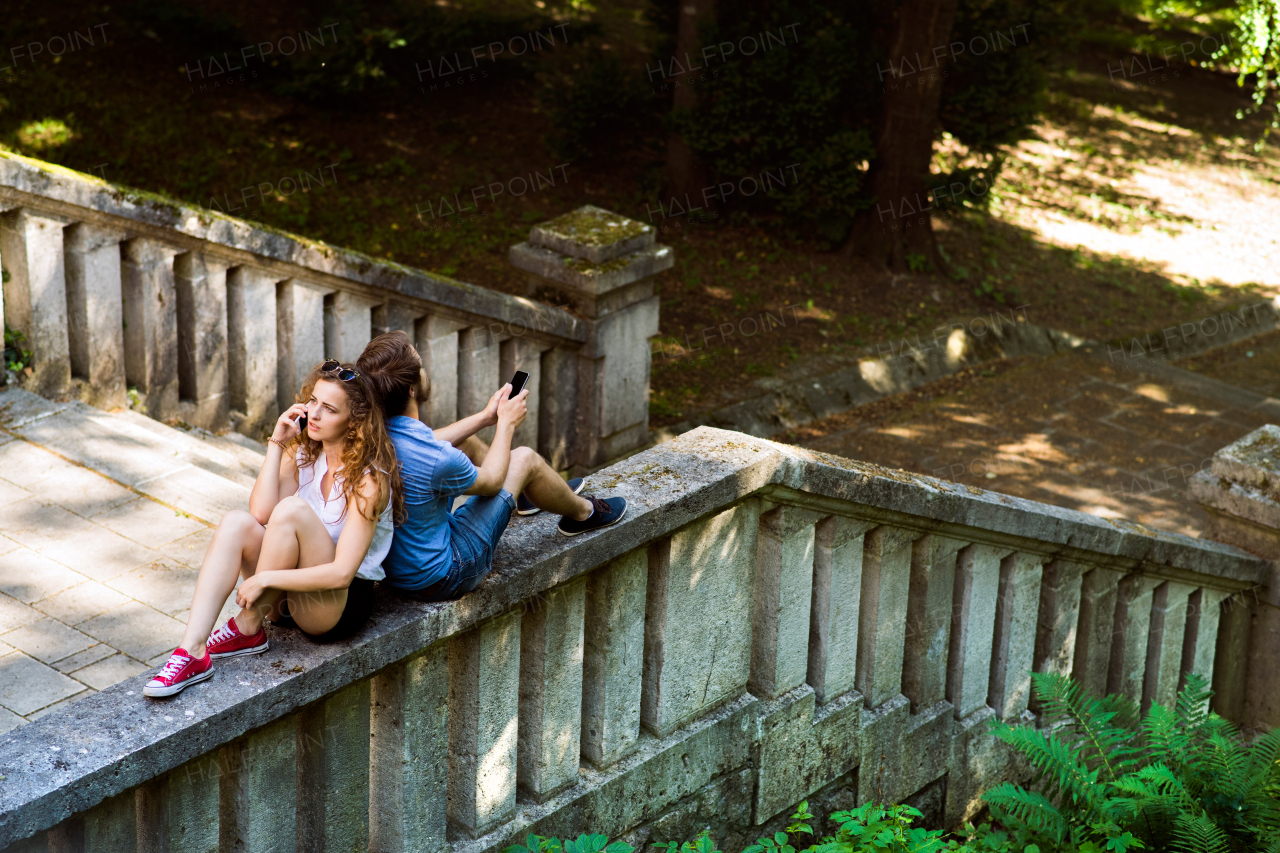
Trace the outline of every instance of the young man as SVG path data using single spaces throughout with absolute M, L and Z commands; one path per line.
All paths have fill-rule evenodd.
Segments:
M 566 482 L 534 451 L 526 447 L 511 448 L 514 430 L 527 416 L 527 389 L 509 399 L 510 385 L 503 385 L 481 412 L 434 431 L 421 421 L 419 406 L 427 400 L 420 357 L 405 332 L 396 331 L 374 338 L 361 355 L 356 365 L 378 393 L 400 465 L 407 519 L 396 526 L 390 551 L 383 563 L 387 584 L 423 601 L 441 601 L 456 598 L 472 590 L 491 569 L 494 549 L 520 498 L 522 515 L 544 510 L 561 515 L 559 533 L 571 536 L 612 525 L 622 518 L 627 506 L 624 498 L 581 497 L 582 480 Z M 486 446 L 474 433 L 496 424 L 493 446 Z M 472 495 L 455 513 L 450 511 L 456 495 Z

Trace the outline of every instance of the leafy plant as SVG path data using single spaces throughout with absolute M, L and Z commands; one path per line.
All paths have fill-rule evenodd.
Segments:
M 582 835 L 573 840 L 567 839 L 561 840 L 533 835 L 527 836 L 525 844 L 510 845 L 503 853 L 633 853 L 634 848 L 625 842 L 617 841 L 610 843 L 606 835 Z
M 22 332 L 10 329 L 6 324 L 4 331 L 4 359 L 6 370 L 21 371 L 31 363 L 33 352 L 22 347 L 26 340 Z M 7 270 L 5 276 L 7 281 Z
M 1078 683 L 1058 674 L 1032 673 L 1033 687 L 1045 710 L 1041 728 L 994 723 L 992 732 L 1027 758 L 1039 776 L 1031 789 L 1007 782 L 983 795 L 996 817 L 1006 826 L 1029 833 L 1048 850 L 1146 850 L 1217 853 L 1244 851 L 1280 852 L 1280 728 L 1250 744 L 1245 742 L 1231 723 L 1207 710 L 1210 693 L 1203 677 L 1191 674 L 1172 709 L 1156 704 L 1142 717 L 1133 702 L 1117 695 L 1099 699 L 1086 695 Z

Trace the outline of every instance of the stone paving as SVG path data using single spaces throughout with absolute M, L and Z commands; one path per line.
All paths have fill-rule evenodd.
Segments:
M 1190 474 L 1207 466 L 1214 452 L 1265 423 L 1280 423 L 1280 402 L 1265 395 L 1274 387 L 1260 346 L 1242 341 L 1239 358 L 1224 358 L 1214 371 L 1200 362 L 1204 376 L 1173 365 L 1132 360 L 1112 363 L 1085 349 L 1044 359 L 1024 359 L 988 378 L 977 372 L 958 393 L 932 394 L 920 388 L 920 402 L 903 399 L 883 418 L 856 409 L 778 438 L 816 449 L 1113 518 L 1124 518 L 1157 528 L 1197 536 L 1203 528 L 1203 513 L 1187 494 Z M 1216 375 L 1244 386 L 1226 385 Z
M 253 451 L 211 436 L 201 439 L 127 413 L 111 415 L 77 404 L 55 404 L 16 390 L 0 393 L 0 549 L 0 731 L 10 729 L 76 699 L 160 664 L 180 640 L 196 576 L 221 505 L 247 494 L 245 470 L 253 464 Z M 207 467 L 223 463 L 221 475 L 198 467 L 200 474 L 219 478 L 221 486 L 202 481 L 202 493 L 188 496 L 181 507 L 150 494 L 169 487 L 160 482 L 174 473 L 193 481 L 193 450 L 203 450 Z M 58 452 L 22 437 L 42 430 Z

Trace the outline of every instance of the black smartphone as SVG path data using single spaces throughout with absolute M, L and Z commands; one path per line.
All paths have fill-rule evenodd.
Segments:
M 522 391 L 529 377 L 527 372 L 517 370 L 515 373 L 511 382 L 512 389 L 509 398 L 513 399 Z
M 308 415 L 304 412 L 295 421 L 301 434 L 306 433 L 308 422 Z

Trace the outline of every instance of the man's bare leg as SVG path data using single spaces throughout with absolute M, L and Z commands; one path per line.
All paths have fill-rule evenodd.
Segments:
M 594 508 L 590 501 L 574 493 L 563 479 L 535 451 L 527 447 L 516 447 L 511 452 L 511 460 L 503 487 L 514 497 L 518 498 L 522 492 L 535 507 L 559 515 L 565 515 L 580 521 L 590 517 Z
M 476 436 L 472 435 L 456 446 L 457 449 L 464 453 L 475 466 L 479 467 L 482 463 L 489 449 L 488 445 Z

